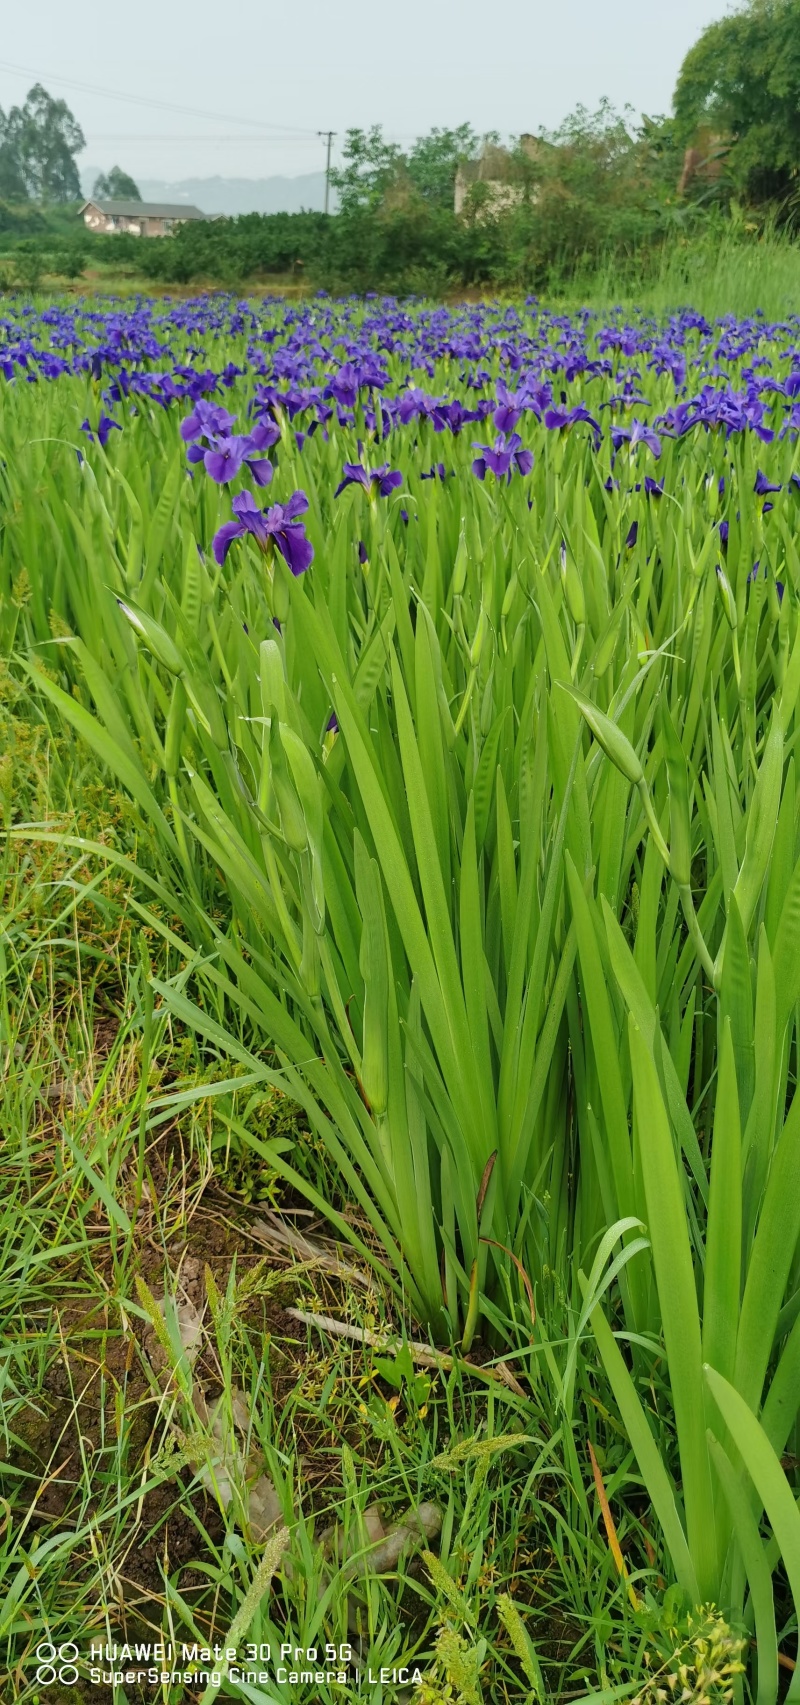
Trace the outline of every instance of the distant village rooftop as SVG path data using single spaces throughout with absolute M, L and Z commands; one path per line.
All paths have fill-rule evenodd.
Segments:
M 207 217 L 200 209 L 190 204 L 149 202 L 127 199 L 90 199 L 80 208 L 80 214 L 87 229 L 105 234 L 120 233 L 153 237 L 170 234 L 178 225 L 191 220 L 203 220 Z

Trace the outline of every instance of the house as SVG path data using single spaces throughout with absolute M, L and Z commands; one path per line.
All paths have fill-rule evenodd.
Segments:
M 87 229 L 94 232 L 156 237 L 168 235 L 184 222 L 205 219 L 205 214 L 195 206 L 184 204 L 171 204 L 130 200 L 113 200 L 99 199 L 85 202 L 79 212 Z
M 454 206 L 456 215 L 463 213 L 471 205 L 485 214 L 496 214 L 521 202 L 526 194 L 525 176 L 519 153 L 534 163 L 550 144 L 528 133 L 520 135 L 517 157 L 496 142 L 486 142 L 478 159 L 461 161 L 456 172 Z

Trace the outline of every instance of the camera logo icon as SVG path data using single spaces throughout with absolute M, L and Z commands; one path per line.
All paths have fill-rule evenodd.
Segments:
M 49 1642 L 41 1642 L 36 1649 L 37 1668 L 35 1674 L 36 1681 L 42 1686 L 51 1686 L 57 1681 L 66 1686 L 72 1686 L 79 1680 L 76 1664 L 79 1654 L 78 1646 L 71 1641 L 57 1646 Z

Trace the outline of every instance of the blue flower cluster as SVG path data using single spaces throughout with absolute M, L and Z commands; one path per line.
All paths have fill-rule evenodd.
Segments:
M 217 295 L 191 301 L 106 299 L 90 305 L 54 305 L 41 312 L 11 297 L 0 316 L 0 381 L 12 386 L 86 379 L 96 400 L 81 423 L 85 439 L 113 457 L 116 437 L 134 413 L 177 407 L 189 465 L 223 487 L 242 476 L 258 489 L 270 485 L 282 444 L 300 453 L 317 432 L 327 441 L 334 426 L 357 433 L 359 461 L 345 461 L 333 496 L 360 487 L 374 503 L 393 498 L 405 477 L 393 466 L 401 439 L 428 446 L 420 479 L 448 480 L 447 443 L 469 430 L 473 475 L 503 487 L 532 473 L 534 454 L 574 433 L 583 435 L 587 453 L 606 456 L 605 489 L 643 489 L 653 499 L 664 494 L 664 445 L 694 434 L 756 439 L 758 447 L 796 438 L 800 427 L 800 315 L 769 325 L 762 316 L 709 320 L 688 309 L 660 323 L 644 314 L 552 313 L 532 298 L 518 308 L 495 304 L 430 307 L 390 299 L 334 302 L 323 295 L 294 306 L 271 297 L 258 304 Z M 221 563 L 234 540 L 247 534 L 266 552 L 278 549 L 295 575 L 305 571 L 313 555 L 300 518 L 309 505 L 303 490 L 263 511 L 246 489 L 232 497 L 233 518 L 217 532 L 213 548 Z M 755 490 L 763 498 L 800 480 L 784 457 L 781 468 L 758 473 Z M 431 462 L 430 431 L 442 440 L 441 459 Z M 661 477 L 646 471 L 643 457 L 662 464 Z M 729 521 L 723 519 L 718 532 L 724 549 Z M 236 403 L 236 413 L 220 400 L 226 392 Z

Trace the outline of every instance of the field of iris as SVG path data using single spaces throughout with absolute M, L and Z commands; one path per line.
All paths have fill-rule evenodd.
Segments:
M 800 319 L 550 313 L 535 302 L 445 308 L 380 299 L 245 302 L 218 296 L 184 302 L 4 303 L 0 321 L 0 777 L 5 810 L 2 974 L 3 1264 L 0 1631 L 19 1699 L 33 1699 L 36 1642 L 149 1636 L 352 1649 L 346 1680 L 293 1686 L 280 1677 L 108 1690 L 108 1699 L 476 1701 L 602 1697 L 799 1698 L 800 1122 L 800 801 L 795 750 L 800 724 Z M 387 1564 L 371 1512 L 408 1524 Z M 276 1500 L 269 1524 L 254 1521 L 254 1483 Z M 179 1515 L 191 1536 L 179 1558 L 165 1536 Z M 145 1581 L 130 1552 L 149 1547 L 157 1561 Z M 267 1260 L 252 1265 L 255 1204 Z

